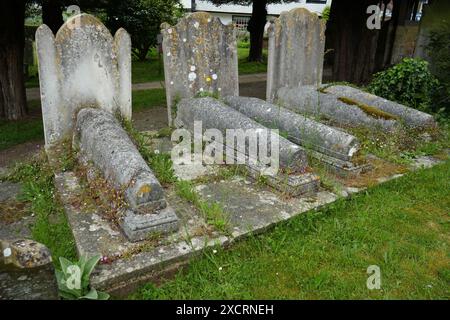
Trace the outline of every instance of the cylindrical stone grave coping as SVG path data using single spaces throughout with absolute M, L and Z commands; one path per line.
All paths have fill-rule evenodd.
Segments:
M 347 133 L 320 123 L 295 113 L 284 108 L 264 101 L 257 98 L 228 96 L 223 98 L 225 103 L 241 113 L 269 128 L 276 128 L 287 134 L 288 140 L 327 155 L 346 161 L 350 161 L 359 148 L 359 144 L 357 138 Z
M 293 88 L 284 87 L 279 89 L 277 93 L 277 102 L 282 106 L 295 112 L 300 113 L 307 114 L 327 119 L 342 126 L 355 127 L 379 128 L 387 130 L 391 130 L 398 124 L 397 117 L 393 115 L 386 114 L 379 112 L 380 115 L 375 115 L 365 111 L 357 105 L 342 102 L 334 95 L 320 92 L 316 86 L 302 86 Z
M 79 145 L 80 151 L 83 157 L 89 161 L 92 161 L 95 166 L 100 169 L 107 181 L 111 183 L 114 187 L 123 190 L 129 205 L 136 211 L 143 213 L 147 213 L 167 207 L 166 203 L 161 185 L 138 151 L 128 135 L 114 116 L 108 112 L 100 109 L 84 108 L 78 114 L 76 128 L 77 135 L 76 140 Z
M 350 86 L 336 85 L 325 87 L 324 92 L 331 94 L 339 98 L 344 98 L 351 99 L 364 104 L 375 107 L 385 112 L 395 115 L 404 120 L 405 124 L 412 127 L 432 127 L 436 125 L 433 116 L 415 109 L 407 107 L 398 103 L 394 102 Z
M 224 135 L 224 142 L 227 129 L 241 129 L 245 131 L 249 129 L 262 130 L 270 130 L 255 121 L 233 109 L 217 99 L 207 97 L 205 98 L 200 98 L 182 99 L 177 106 L 177 116 L 176 123 L 179 124 L 181 123 L 193 132 L 194 121 L 202 121 L 202 129 L 218 129 Z M 307 165 L 307 158 L 305 150 L 284 138 L 279 135 L 279 160 L 280 168 L 286 168 L 304 170 Z M 270 150 L 270 139 L 268 139 L 268 146 L 267 150 Z M 246 153 L 248 152 L 246 147 Z

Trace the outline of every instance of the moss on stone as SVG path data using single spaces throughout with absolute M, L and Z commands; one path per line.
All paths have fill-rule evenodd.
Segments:
M 381 110 L 375 107 L 364 104 L 349 98 L 343 97 L 339 97 L 338 99 L 342 102 L 348 105 L 352 105 L 356 106 L 366 113 L 366 114 L 370 116 L 378 119 L 391 120 L 399 120 L 399 117 L 390 113 Z

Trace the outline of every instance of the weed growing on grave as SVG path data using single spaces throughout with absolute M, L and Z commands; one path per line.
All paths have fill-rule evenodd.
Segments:
M 333 174 L 330 171 L 324 164 L 324 163 L 315 158 L 308 153 L 308 162 L 313 169 L 314 169 L 314 173 L 320 177 L 320 181 L 321 185 L 324 189 L 337 194 L 341 194 L 343 190 L 343 185 L 335 179 Z
M 146 140 L 145 136 L 133 127 L 131 121 L 126 120 L 122 119 L 121 121 L 123 126 L 128 133 L 137 147 L 140 153 L 144 159 L 149 165 L 155 174 L 160 183 L 164 185 L 170 184 L 176 181 L 175 173 L 173 167 L 173 163 L 170 156 L 171 155 L 158 153 L 150 149 Z
M 378 130 L 372 130 L 367 128 L 360 127 L 346 129 L 358 138 L 361 144 L 362 152 L 374 154 L 375 156 L 396 164 L 405 165 L 410 164 L 411 160 L 419 156 L 434 155 L 441 153 L 444 149 L 449 147 L 448 136 L 449 132 L 448 128 L 426 132 L 405 128 L 407 127 L 398 127 L 389 132 Z
M 117 229 L 119 226 L 119 222 L 128 205 L 125 199 L 125 191 L 128 186 L 125 185 L 120 188 L 116 188 L 108 183 L 101 173 L 97 170 L 93 164 L 90 163 L 87 165 L 78 164 L 74 170 L 83 188 L 82 189 L 80 198 L 74 199 L 75 204 L 78 206 L 84 205 L 82 206 L 94 205 L 96 210 L 106 219 L 112 223 Z
M 197 93 L 195 97 L 198 98 L 210 97 L 215 99 L 219 99 L 219 94 L 216 92 L 202 91 L 204 92 L 201 92 Z
M 59 260 L 60 261 L 61 271 L 56 270 L 56 275 L 58 286 L 60 296 L 64 299 L 69 300 L 79 300 L 83 299 L 92 300 L 108 300 L 110 296 L 107 293 L 98 291 L 94 288 L 90 286 L 90 276 L 100 259 L 99 255 L 88 259 L 84 256 L 80 257 L 79 261 L 75 263 L 68 260 L 61 256 Z
M 212 225 L 218 230 L 227 234 L 228 230 L 228 220 L 224 211 L 220 204 L 216 202 L 209 203 L 201 199 L 195 190 L 193 184 L 188 181 L 178 181 L 175 183 L 175 187 L 177 195 L 186 200 L 190 202 L 199 209 L 207 223 Z
M 33 239 L 47 246 L 52 254 L 53 261 L 57 262 L 61 256 L 73 260 L 76 256 L 76 251 L 73 237 L 64 212 L 64 208 L 57 197 L 53 180 L 54 174 L 52 167 L 49 164 L 43 151 L 39 156 L 29 162 L 18 164 L 6 178 L 11 181 L 22 183 L 23 187 L 20 199 L 30 204 L 30 211 L 35 214 L 36 219 L 31 231 Z

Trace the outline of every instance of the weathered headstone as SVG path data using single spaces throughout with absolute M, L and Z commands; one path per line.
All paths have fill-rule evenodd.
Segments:
M 237 48 L 234 25 L 223 25 L 218 18 L 204 12 L 196 12 L 180 20 L 177 25 L 171 26 L 166 23 L 162 23 L 164 66 L 169 125 L 172 125 L 172 110 L 179 99 L 194 97 L 198 94 L 205 93 L 218 96 L 225 95 L 239 95 Z
M 34 241 L 21 239 L 22 240 L 0 240 L 0 300 L 12 299 L 27 300 L 46 300 L 59 299 L 58 288 L 51 256 L 49 250 L 43 245 Z
M 39 60 L 39 71 L 41 98 L 46 148 L 51 147 L 63 139 L 71 136 L 77 111 L 82 108 L 89 106 L 101 108 L 113 113 L 119 112 L 125 119 L 131 119 L 131 41 L 127 32 L 123 29 L 119 29 L 113 38 L 107 28 L 96 18 L 87 14 L 72 16 L 60 29 L 55 37 L 50 29 L 45 25 L 40 26 L 36 32 L 36 41 Z
M 268 72 L 267 81 L 267 101 L 273 102 L 275 98 L 277 90 L 282 87 L 296 87 L 306 85 L 320 85 L 322 80 L 325 39 L 325 22 L 317 15 L 303 8 L 297 8 L 287 12 L 283 12 L 270 26 L 268 30 L 269 38 Z
M 407 126 L 423 128 L 435 126 L 436 124 L 433 116 L 415 109 L 407 107 L 398 103 L 377 96 L 353 87 L 340 85 L 334 85 L 325 88 L 324 92 L 331 94 L 339 98 L 346 98 L 378 109 L 396 116 L 403 120 Z
M 295 112 L 306 114 L 322 119 L 331 120 L 332 122 L 342 126 L 355 127 L 361 126 L 371 128 L 383 128 L 387 130 L 393 129 L 398 123 L 398 117 L 378 109 L 365 109 L 360 106 L 354 104 L 341 101 L 334 95 L 321 92 L 316 86 L 302 86 L 295 88 L 280 88 L 277 93 L 277 102 L 284 107 Z
M 161 232 L 166 233 L 178 229 L 178 219 L 174 211 L 167 204 L 162 187 L 148 166 L 123 128 L 111 113 L 101 109 L 85 108 L 80 111 L 77 117 L 75 142 L 78 146 L 82 158 L 93 163 L 98 168 L 109 183 L 115 188 L 123 191 L 129 208 L 124 214 L 122 221 L 122 228 L 131 241 L 142 240 L 149 236 L 150 232 Z

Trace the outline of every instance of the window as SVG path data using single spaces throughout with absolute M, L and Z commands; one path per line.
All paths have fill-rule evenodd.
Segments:
M 249 20 L 250 20 L 250 16 L 237 16 L 233 15 L 232 17 L 232 21 L 235 26 L 236 26 L 236 30 L 241 31 L 247 31 L 247 28 Z

